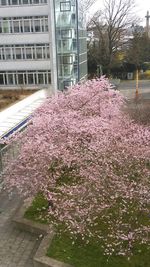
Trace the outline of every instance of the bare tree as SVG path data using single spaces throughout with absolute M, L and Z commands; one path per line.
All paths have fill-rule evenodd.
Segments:
M 97 0 L 78 0 L 79 11 L 80 15 L 80 21 L 82 16 L 82 20 L 85 21 L 85 25 L 86 27 L 88 12 L 89 14 L 89 10 Z
M 88 8 L 92 8 L 90 7 L 97 1 L 95 0 L 79 0 L 79 7 L 80 11 L 85 13 L 86 12 L 90 9 Z
M 91 19 L 89 25 L 88 23 L 88 27 L 92 25 L 94 26 L 99 33 L 99 38 L 102 39 L 105 46 L 105 52 L 107 56 L 107 71 L 109 75 L 116 53 L 121 47 L 124 42 L 124 38 L 127 28 L 129 28 L 132 24 L 136 22 L 136 17 L 134 14 L 135 0 L 104 0 L 104 8 L 101 12 L 97 12 L 94 15 Z

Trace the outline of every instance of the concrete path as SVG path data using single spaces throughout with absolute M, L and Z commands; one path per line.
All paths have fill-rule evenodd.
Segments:
M 18 196 L 15 193 L 10 197 L 4 192 L 1 191 L 0 194 L 0 267 L 33 267 L 32 259 L 35 252 L 39 245 L 38 237 L 29 233 L 21 231 L 15 227 L 12 221 L 11 220 L 17 207 L 18 206 L 20 201 Z
M 130 99 L 135 98 L 136 88 L 136 81 L 134 80 L 130 81 L 121 81 L 118 87 L 118 91 L 119 89 L 121 93 L 126 97 Z M 138 91 L 139 93 L 139 97 L 145 100 L 150 100 L 150 80 L 139 80 L 139 87 Z

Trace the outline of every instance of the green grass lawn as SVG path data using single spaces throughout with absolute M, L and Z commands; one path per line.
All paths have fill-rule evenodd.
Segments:
M 103 251 L 101 247 L 101 244 L 97 244 L 94 240 L 87 245 L 86 246 L 81 239 L 77 239 L 73 245 L 73 242 L 69 235 L 65 233 L 61 234 L 58 233 L 54 238 L 48 250 L 47 255 L 48 256 L 56 259 L 70 264 L 76 267 L 135 267 L 150 267 L 150 250 L 147 249 L 147 245 L 143 245 L 137 244 L 133 251 L 133 256 L 128 260 L 127 257 L 119 256 L 110 256 L 110 257 L 103 255 Z M 31 206 L 25 213 L 25 217 L 32 220 L 43 223 L 47 223 L 46 214 L 46 210 L 48 206 L 47 201 L 43 199 L 43 197 L 39 194 L 34 200 Z M 41 211 L 43 215 L 41 217 Z

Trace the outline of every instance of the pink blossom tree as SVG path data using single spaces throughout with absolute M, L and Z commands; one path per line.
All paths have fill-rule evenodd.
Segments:
M 14 136 L 9 142 L 18 142 L 20 147 L 20 152 L 16 160 L 11 163 L 4 176 L 6 185 L 8 189 L 17 188 L 21 195 L 28 196 L 36 195 L 39 191 L 43 193 L 49 203 L 49 208 L 48 215 L 54 225 L 61 223 L 65 224 L 66 230 L 75 236 L 79 236 L 89 242 L 89 238 L 94 238 L 98 243 L 100 240 L 104 247 L 104 253 L 110 255 L 113 253 L 124 255 L 132 252 L 132 248 L 137 241 L 142 244 L 148 242 L 148 215 L 149 198 L 150 152 L 150 128 L 146 126 L 142 126 L 135 123 L 123 111 L 122 107 L 125 103 L 125 101 L 118 91 L 112 90 L 107 80 L 103 78 L 98 80 L 92 80 L 61 93 L 54 97 L 48 99 L 34 115 L 25 131 Z

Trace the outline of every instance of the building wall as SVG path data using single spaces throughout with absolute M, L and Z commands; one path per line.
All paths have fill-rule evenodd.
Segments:
M 48 87 L 51 82 L 51 74 L 50 45 L 50 24 L 48 21 L 48 4 L 46 0 L 0 0 L 0 87 L 3 88 L 17 88 L 31 88 Z
M 87 63 L 86 40 L 86 35 L 82 17 L 78 12 L 78 0 L 0 0 L 0 88 L 15 87 L 24 87 L 37 88 L 39 84 L 45 86 L 49 87 L 49 83 L 52 83 L 52 87 L 55 92 L 58 89 L 62 90 L 68 86 L 72 85 L 86 78 L 87 74 Z

